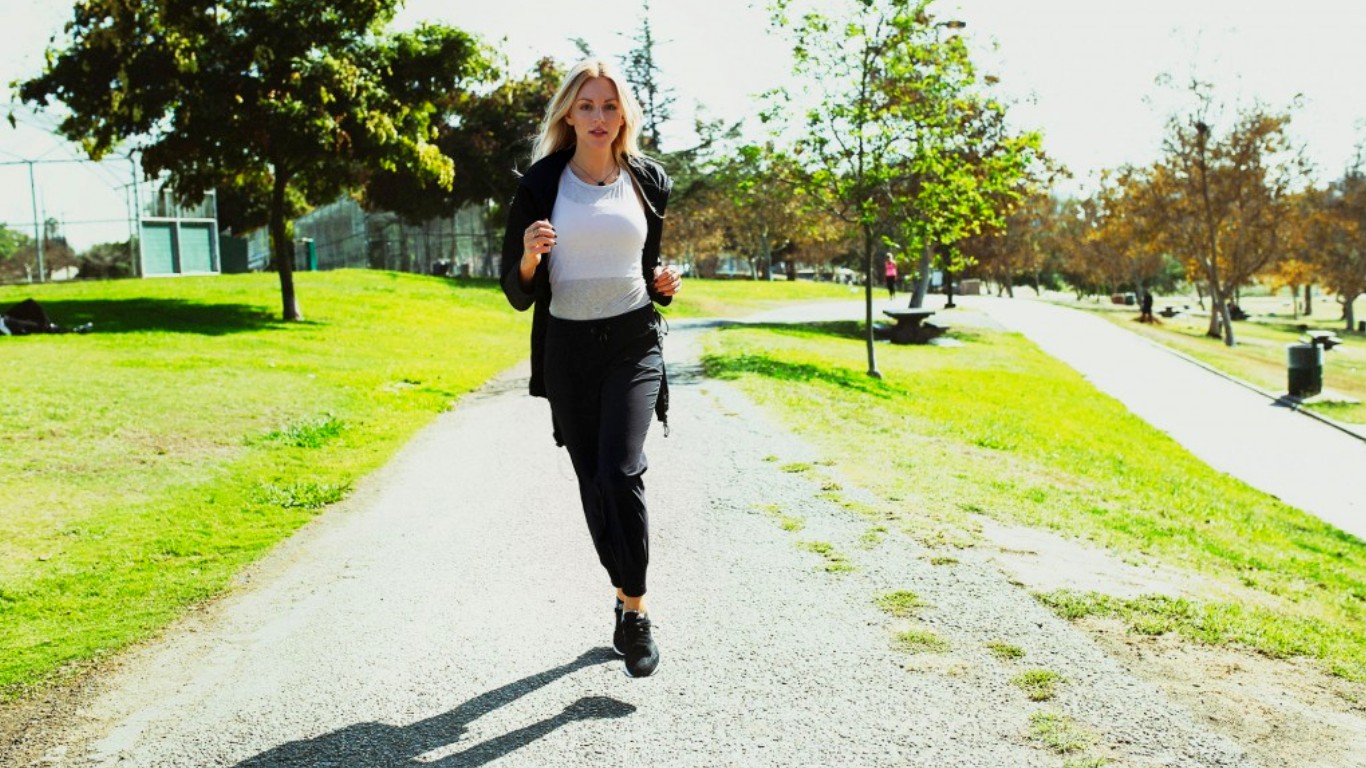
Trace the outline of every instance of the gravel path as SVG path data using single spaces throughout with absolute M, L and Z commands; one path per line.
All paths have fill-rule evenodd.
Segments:
M 1099 738 L 1089 753 L 1128 766 L 1251 766 L 1240 747 L 1206 730 L 1149 684 L 1130 676 L 1081 633 L 1048 613 L 977 552 L 962 551 L 956 564 L 930 565 L 927 551 L 897 532 L 869 547 L 869 522 L 817 497 L 818 481 L 779 466 L 821 457 L 761 414 L 731 386 L 702 378 L 694 360 L 700 327 L 676 323 L 667 345 L 674 401 L 670 439 L 654 431 L 647 446 L 653 523 L 652 608 L 664 660 L 654 679 L 629 680 L 610 652 L 611 596 L 588 541 L 568 460 L 550 441 L 547 407 L 524 394 L 524 371 L 510 373 L 441 418 L 355 493 L 251 570 L 238 590 L 128 657 L 37 766 L 603 766 L 1060 766 L 1064 758 L 1029 738 L 1031 713 L 1052 711 L 1070 716 Z M 893 590 L 913 590 L 930 605 L 916 621 L 950 642 L 946 654 L 911 654 L 895 648 L 894 635 L 911 624 L 879 611 L 873 598 Z M 1041 666 L 1067 678 L 1053 702 L 1032 703 L 1009 678 Z M 856 568 L 850 573 L 829 573 L 802 541 L 827 542 Z M 997 661 L 983 646 L 992 640 L 1008 641 L 1027 653 L 1019 662 Z M 786 532 L 759 506 L 769 504 L 806 523 L 799 533 Z M 537 480 L 517 480 L 515 465 L 546 470 Z

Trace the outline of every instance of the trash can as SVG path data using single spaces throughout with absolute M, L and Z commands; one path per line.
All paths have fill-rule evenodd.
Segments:
M 1288 394 L 1293 397 L 1309 397 L 1320 394 L 1322 390 L 1323 364 L 1324 349 L 1321 345 L 1300 343 L 1287 345 L 1288 367 Z

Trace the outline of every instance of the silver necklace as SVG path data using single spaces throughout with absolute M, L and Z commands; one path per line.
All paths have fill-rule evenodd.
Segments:
M 619 174 L 620 170 L 620 166 L 614 166 L 613 170 L 605 177 L 598 179 L 592 174 L 587 171 L 583 166 L 571 159 L 570 164 L 579 170 L 585 178 L 594 180 L 598 186 L 605 186 L 607 182 Z

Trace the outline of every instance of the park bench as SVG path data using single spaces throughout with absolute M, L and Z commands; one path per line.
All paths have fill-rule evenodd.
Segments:
M 942 333 L 945 329 L 923 322 L 929 317 L 934 314 L 936 310 L 920 308 L 907 308 L 903 309 L 884 309 L 883 313 L 896 321 L 896 325 L 890 329 L 890 341 L 895 344 L 922 344 Z

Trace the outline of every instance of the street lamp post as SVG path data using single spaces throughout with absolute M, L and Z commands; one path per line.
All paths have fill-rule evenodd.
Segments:
M 36 185 L 34 175 L 34 160 L 27 160 L 31 192 L 31 198 L 35 235 L 35 249 L 37 265 L 37 274 L 39 283 L 45 282 L 44 236 L 45 232 L 43 230 L 45 223 L 40 221 L 36 199 Z
M 936 44 L 939 45 L 939 30 L 945 28 L 952 30 L 956 32 L 963 29 L 967 26 L 966 22 L 959 20 L 947 20 L 934 24 Z M 953 276 L 951 271 L 946 264 L 944 271 L 945 288 L 947 297 L 945 309 L 957 307 L 953 300 Z

